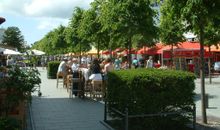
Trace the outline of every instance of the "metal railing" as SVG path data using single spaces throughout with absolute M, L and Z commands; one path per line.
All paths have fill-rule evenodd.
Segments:
M 126 106 L 125 111 L 124 113 L 119 110 L 118 110 L 114 108 L 110 108 L 111 112 L 117 113 L 117 114 L 121 115 L 124 119 L 124 130 L 128 130 L 129 128 L 129 119 L 132 118 L 141 118 L 158 117 L 174 115 L 190 113 L 192 113 L 192 126 L 194 130 L 196 129 L 196 108 L 195 103 L 192 107 L 192 111 L 187 111 L 180 109 L 177 110 L 173 112 L 162 112 L 151 114 L 141 114 L 133 115 L 129 115 L 128 109 Z M 107 104 L 110 102 L 105 101 L 104 119 L 104 122 L 107 122 L 108 112 L 109 111 L 107 107 Z

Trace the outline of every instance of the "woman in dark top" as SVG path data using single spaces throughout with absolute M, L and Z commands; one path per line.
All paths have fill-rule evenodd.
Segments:
M 89 77 L 90 80 L 102 80 L 101 68 L 99 63 L 100 63 L 98 59 L 96 57 L 92 62 L 91 66 L 90 67 L 90 73 L 91 75 Z
M 96 57 L 92 62 L 91 67 L 90 65 L 90 70 L 91 74 L 96 74 L 101 73 L 101 68 L 99 62 L 99 61 Z

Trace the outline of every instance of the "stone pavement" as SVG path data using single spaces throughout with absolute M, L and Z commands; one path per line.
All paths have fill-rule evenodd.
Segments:
M 47 75 L 46 71 L 41 68 L 39 68 L 39 70 L 41 74 L 41 78 L 42 82 L 41 87 L 42 97 L 38 97 L 36 92 L 32 95 L 34 95 L 33 97 L 32 104 L 30 108 L 32 120 L 32 126 L 33 130 L 107 130 L 107 128 L 103 126 L 100 122 L 104 117 L 104 105 L 98 102 L 93 101 L 86 99 L 72 98 L 71 100 L 68 96 L 66 89 L 62 88 L 62 85 L 59 86 L 59 88 L 56 88 L 56 80 L 54 79 L 47 79 Z
M 31 107 L 32 122 L 33 124 L 33 130 L 93 130 L 108 130 L 98 121 L 102 121 L 104 116 L 104 105 L 100 103 L 86 99 L 84 100 L 77 98 L 69 99 L 69 96 L 66 90 L 62 88 L 62 84 L 58 87 L 60 88 L 56 88 L 56 79 L 47 79 L 47 74 L 45 69 L 39 68 L 41 75 L 42 84 L 41 85 L 42 97 L 38 97 L 36 92 L 34 94 Z M 209 124 L 205 126 L 197 124 L 197 130 L 220 130 L 220 76 L 219 76 L 212 79 L 214 83 L 210 84 L 208 83 L 208 79 L 206 79 L 206 91 L 209 95 L 209 107 L 207 110 L 208 122 Z M 196 87 L 195 91 L 196 95 L 195 102 L 196 103 L 197 121 L 200 122 L 201 120 L 201 102 L 200 95 L 201 97 L 200 83 L 200 79 L 195 80 Z
M 205 88 L 206 94 L 210 95 L 209 96 L 208 100 L 209 104 L 209 107 L 206 109 L 207 115 L 208 124 L 213 127 L 220 129 L 220 76 L 216 76 L 212 78 L 212 84 L 209 83 L 209 78 L 206 78 L 205 81 Z M 196 96 L 195 98 L 196 108 L 197 122 L 201 122 L 201 90 L 200 79 L 196 79 L 195 82 L 196 86 L 195 90 Z

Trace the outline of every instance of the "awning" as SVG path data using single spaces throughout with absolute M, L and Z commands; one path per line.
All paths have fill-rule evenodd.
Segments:
M 8 55 L 20 55 L 21 53 L 20 52 L 8 49 L 5 49 L 3 52 L 3 54 Z

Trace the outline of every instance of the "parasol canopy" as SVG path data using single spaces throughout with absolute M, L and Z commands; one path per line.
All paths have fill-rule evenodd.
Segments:
M 35 49 L 31 50 L 34 54 L 35 55 L 44 55 L 45 53 L 45 52 L 38 50 Z
M 1 17 L 0 18 L 0 23 L 1 25 L 4 21 L 5 23 L 5 18 Z
M 5 49 L 3 52 L 3 54 L 8 55 L 20 55 L 21 53 L 20 52 L 8 49 Z

